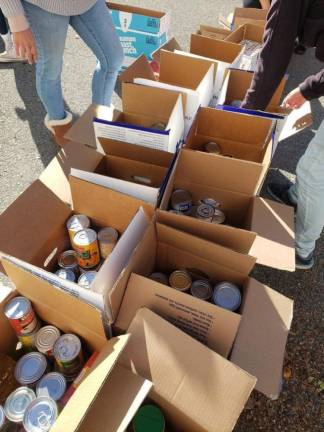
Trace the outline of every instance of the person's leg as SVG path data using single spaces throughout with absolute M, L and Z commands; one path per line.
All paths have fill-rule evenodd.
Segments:
M 261 8 L 261 5 L 259 0 L 243 0 L 243 7 L 246 8 Z
M 296 251 L 298 256 L 302 258 L 306 258 L 311 255 L 315 248 L 316 241 L 320 236 L 324 226 L 324 126 L 323 121 L 316 134 L 310 143 L 305 153 L 299 162 L 296 171 L 297 177 L 296 186 L 291 189 L 291 195 L 298 198 L 297 206 L 296 227 Z
M 9 32 L 9 30 L 7 25 L 6 20 L 0 8 L 0 34 L 3 35 L 7 35 Z
M 122 64 L 124 56 L 122 47 L 116 32 L 108 9 L 104 0 L 98 0 L 94 6 L 88 11 L 81 15 L 71 17 L 70 24 L 94 53 L 98 60 L 97 66 L 93 76 L 92 89 L 93 94 L 92 99 L 93 103 L 109 106 L 111 103 L 112 96 L 119 70 Z

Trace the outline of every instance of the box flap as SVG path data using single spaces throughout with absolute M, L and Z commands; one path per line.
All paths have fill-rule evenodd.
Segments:
M 258 234 L 258 235 L 250 251 L 250 255 L 257 257 L 257 263 L 276 268 L 282 270 L 295 271 L 295 250 L 294 227 L 294 209 L 290 207 L 272 201 L 257 197 L 253 203 L 252 217 L 249 226 L 250 229 Z
M 163 50 L 173 52 L 176 50 L 180 50 L 182 49 L 180 45 L 175 37 L 172 37 L 160 47 L 152 53 L 152 58 L 158 63 L 160 63 L 160 59 L 161 51 Z
M 139 309 L 146 307 L 168 321 L 225 358 L 227 358 L 232 348 L 240 322 L 241 316 L 194 297 L 189 294 L 182 293 L 167 286 L 145 277 L 133 273 L 130 277 L 120 310 L 115 325 L 118 330 L 125 332 Z
M 52 237 L 61 227 L 69 216 L 71 212 L 70 208 L 62 201 L 47 187 L 40 180 L 36 180 L 0 215 L 0 251 L 24 260 L 29 262 L 33 261 L 48 239 Z
M 230 34 L 226 39 L 226 41 L 236 43 L 240 43 L 244 40 L 251 40 L 257 42 L 261 44 L 262 43 L 264 30 L 263 26 L 257 25 L 250 23 L 246 23 L 239 27 Z
M 93 118 L 97 117 L 106 120 L 112 120 L 113 111 L 108 107 L 101 105 L 91 104 L 87 109 L 66 133 L 65 138 L 75 142 L 83 144 L 90 147 L 97 148 L 97 145 L 94 131 L 93 122 Z
M 123 72 L 119 76 L 119 82 L 133 82 L 135 78 L 143 78 L 151 80 L 156 80 L 154 73 L 145 55 L 144 54 L 139 57 Z
M 216 424 L 219 432 L 227 432 L 232 430 L 256 382 L 255 378 L 249 375 L 220 356 L 182 332 L 147 309 L 140 309 L 129 327 L 130 341 L 119 361 L 120 364 L 153 382 L 154 386 L 151 395 L 165 413 L 168 419 L 178 428 L 187 432 L 208 432 L 214 429 Z
M 73 296 L 55 288 L 48 282 L 39 278 L 31 273 L 2 258 L 2 264 L 6 271 L 9 277 L 15 285 L 19 293 L 30 299 L 36 312 L 43 321 L 48 322 L 59 327 L 63 332 L 73 332 L 77 334 L 87 342 L 93 350 L 100 350 L 106 342 L 106 338 L 102 320 L 101 312 L 95 308 Z
M 73 432 L 79 430 L 79 427 L 98 394 L 102 388 L 109 375 L 112 371 L 118 359 L 128 342 L 129 334 L 111 339 L 102 350 L 87 374 L 72 396 L 68 403 L 60 414 L 51 431 L 55 432 Z
M 237 57 L 241 53 L 242 47 L 230 42 L 227 42 L 222 40 L 214 39 L 195 34 L 191 34 L 190 39 L 190 51 L 191 53 L 199 55 L 231 64 Z
M 63 201 L 71 205 L 72 201 L 70 187 L 68 178 L 71 170 L 71 168 L 82 169 L 89 171 L 93 171 L 97 166 L 102 158 L 103 155 L 77 142 L 69 142 L 64 147 L 45 169 L 40 175 L 39 180 L 43 183 L 58 197 Z
M 119 365 L 115 365 L 106 381 L 88 412 L 78 431 L 79 432 L 124 432 L 149 393 L 152 387 L 151 382 L 133 373 Z
M 250 278 L 247 288 L 244 305 L 243 314 L 238 334 L 233 349 L 231 360 L 245 370 L 257 377 L 258 381 L 255 388 L 274 400 L 279 396 L 282 385 L 282 372 L 285 349 L 287 339 L 293 316 L 293 301 L 264 285 L 251 278 Z
M 264 26 L 267 17 L 267 13 L 268 11 L 264 9 L 252 8 L 235 8 L 233 18 L 233 25 L 234 29 L 238 28 L 238 27 L 247 23 L 250 23 L 262 26 Z

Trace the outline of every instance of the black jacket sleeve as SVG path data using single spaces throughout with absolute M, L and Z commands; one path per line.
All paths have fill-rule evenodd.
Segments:
M 301 92 L 306 99 L 309 100 L 315 99 L 324 96 L 324 69 L 317 74 L 309 77 L 299 86 Z
M 267 21 L 265 29 L 263 44 L 258 63 L 251 86 L 242 105 L 245 108 L 264 110 L 266 108 L 285 73 L 289 64 L 294 48 L 294 44 L 298 33 L 298 29 L 302 0 L 273 0 L 267 17 Z

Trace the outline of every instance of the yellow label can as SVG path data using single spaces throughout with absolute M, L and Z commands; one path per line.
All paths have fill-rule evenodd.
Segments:
M 100 256 L 96 232 L 91 229 L 85 229 L 76 233 L 73 239 L 73 245 L 75 250 L 77 254 L 77 258 L 79 266 L 83 268 L 87 269 L 95 267 L 99 264 L 100 260 Z

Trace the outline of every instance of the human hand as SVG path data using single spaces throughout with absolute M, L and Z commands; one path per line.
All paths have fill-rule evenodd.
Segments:
M 29 29 L 19 32 L 15 32 L 12 34 L 13 40 L 15 46 L 16 54 L 21 57 L 27 59 L 28 63 L 32 64 L 37 62 L 37 57 L 38 57 L 35 39 L 33 34 L 31 30 Z
M 301 107 L 306 101 L 299 88 L 300 87 L 297 87 L 287 95 L 282 104 L 283 108 L 297 109 Z

